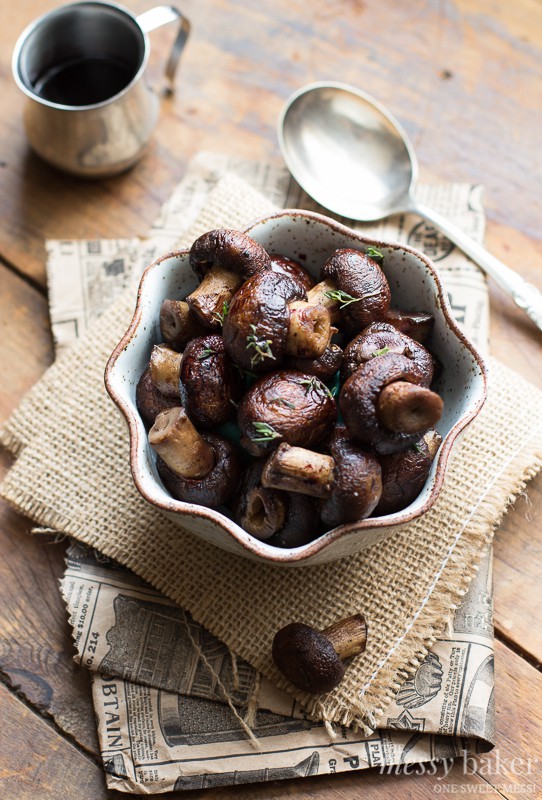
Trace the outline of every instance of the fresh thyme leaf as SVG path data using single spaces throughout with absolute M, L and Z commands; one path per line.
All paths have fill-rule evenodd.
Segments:
M 382 261 L 384 260 L 384 256 L 382 252 L 373 247 L 369 246 L 366 251 L 366 255 L 373 259 L 378 261 Z
M 217 353 L 214 350 L 209 348 L 205 348 L 198 357 L 198 360 L 201 361 Z
M 272 340 L 266 340 L 258 339 L 256 325 L 252 324 L 250 326 L 253 332 L 247 336 L 247 341 L 246 350 L 253 348 L 254 352 L 251 356 L 251 365 L 253 366 L 262 362 L 266 357 L 276 361 L 271 349 Z
M 412 445 L 412 447 L 413 449 L 420 454 L 424 455 L 424 452 L 420 444 L 418 443 L 416 443 Z
M 306 387 L 305 392 L 307 394 L 312 390 L 318 392 L 323 393 L 330 398 L 334 398 L 331 392 L 327 386 L 314 375 L 312 378 L 305 380 L 300 381 L 300 384 Z
M 294 404 L 282 397 L 276 397 L 278 398 L 274 398 L 269 402 L 274 403 L 276 403 L 284 406 L 290 409 L 295 410 L 296 408 L 295 404 Z
M 224 301 L 221 312 L 213 312 L 212 317 L 222 325 L 223 325 L 226 317 L 229 311 L 229 305 L 227 301 Z
M 363 298 L 355 298 L 347 293 L 341 290 L 328 290 L 323 295 L 327 297 L 340 303 L 340 308 L 341 310 L 347 306 L 352 303 L 358 302 Z
M 371 355 L 374 357 L 380 356 L 386 354 L 390 352 L 390 348 L 386 346 L 382 348 L 373 352 Z
M 281 434 L 276 431 L 272 426 L 264 422 L 255 422 L 251 424 L 258 435 L 257 437 L 251 436 L 250 437 L 253 442 L 268 442 L 281 437 Z

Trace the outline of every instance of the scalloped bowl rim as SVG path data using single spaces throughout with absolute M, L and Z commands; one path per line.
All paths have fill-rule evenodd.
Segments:
M 115 389 L 113 375 L 118 358 L 131 342 L 141 321 L 143 299 L 149 275 L 164 262 L 172 258 L 187 257 L 189 249 L 174 250 L 158 257 L 144 270 L 139 283 L 136 306 L 130 325 L 110 356 L 105 369 L 105 383 L 107 391 L 127 422 L 130 440 L 130 468 L 136 488 L 149 503 L 167 515 L 196 516 L 216 523 L 244 549 L 247 555 L 276 565 L 303 564 L 338 540 L 355 536 L 362 536 L 365 531 L 389 529 L 390 534 L 399 527 L 424 515 L 435 503 L 443 484 L 447 465 L 453 446 L 458 436 L 480 411 L 487 397 L 487 366 L 474 345 L 460 328 L 453 317 L 447 295 L 434 264 L 423 252 L 404 244 L 367 237 L 360 232 L 321 214 L 300 209 L 285 209 L 258 218 L 242 229 L 247 235 L 256 227 L 272 220 L 287 217 L 301 217 L 330 227 L 338 233 L 352 237 L 364 245 L 387 248 L 409 253 L 423 262 L 433 278 L 438 290 L 440 307 L 447 326 L 470 354 L 478 367 L 482 384 L 478 396 L 471 409 L 457 420 L 444 437 L 435 460 L 432 487 L 424 504 L 414 511 L 409 511 L 410 507 L 390 515 L 366 519 L 338 526 L 305 545 L 290 549 L 274 548 L 250 535 L 228 517 L 218 511 L 172 498 L 167 501 L 159 500 L 147 490 L 139 478 L 139 437 L 146 434 L 142 421 L 131 402 Z M 197 532 L 190 531 L 193 535 L 198 536 Z

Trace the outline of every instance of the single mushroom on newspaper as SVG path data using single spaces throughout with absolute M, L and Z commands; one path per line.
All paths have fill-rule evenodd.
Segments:
M 343 678 L 346 670 L 343 660 L 360 654 L 365 651 L 367 639 L 367 625 L 364 617 L 360 614 L 355 614 L 320 631 L 306 624 L 296 622 L 288 624 L 275 634 L 272 646 L 272 658 L 279 671 L 295 686 L 302 691 L 314 694 L 323 694 L 329 692 L 339 684 Z

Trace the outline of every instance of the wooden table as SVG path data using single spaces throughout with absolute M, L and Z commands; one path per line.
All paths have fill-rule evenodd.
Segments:
M 274 125 L 285 98 L 295 89 L 313 80 L 334 79 L 357 85 L 385 103 L 402 120 L 419 154 L 423 181 L 477 181 L 486 185 L 487 245 L 494 254 L 542 288 L 542 166 L 540 144 L 542 121 L 542 5 L 539 0 L 410 0 L 342 0 L 336 1 L 262 0 L 258 3 L 186 0 L 183 9 L 193 23 L 193 33 L 181 67 L 178 93 L 163 102 L 161 122 L 147 155 L 132 171 L 115 179 L 89 184 L 57 173 L 28 152 L 22 122 L 23 99 L 12 82 L 9 61 L 15 40 L 23 27 L 50 7 L 48 0 L 4 4 L 0 32 L 2 114 L 0 118 L 0 282 L 1 364 L 0 423 L 54 359 L 47 312 L 44 239 L 135 236 L 146 231 L 194 154 L 202 148 L 279 159 Z M 30 534 L 31 524 L 2 504 L 0 580 L 0 742 L 0 795 L 13 800 L 33 797 L 99 800 L 120 795 L 106 791 L 99 759 L 87 675 L 72 663 L 72 644 L 58 587 L 66 544 Z M 542 674 L 542 616 L 539 578 L 542 565 L 542 481 L 539 476 L 529 484 L 527 494 L 507 516 L 495 538 L 495 596 L 497 695 L 497 747 L 492 756 L 493 769 L 465 775 L 456 767 L 446 781 L 449 792 L 471 792 L 512 798 L 526 785 L 537 784 L 528 796 L 542 796 Z M 427 774 L 382 776 L 375 771 L 195 793 L 201 797 L 262 798 L 293 796 L 300 798 L 395 797 L 420 799 L 437 794 L 435 777 Z M 491 286 L 491 341 L 494 354 L 542 388 L 542 335 L 498 290 Z M 155 54 L 166 51 L 171 36 L 166 30 L 152 35 Z M 138 13 L 150 6 L 149 0 L 131 0 L 130 7 Z M 0 469 L 4 475 L 10 460 L 1 453 Z

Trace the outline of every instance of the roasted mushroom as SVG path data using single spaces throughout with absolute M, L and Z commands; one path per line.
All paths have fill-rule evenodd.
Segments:
M 260 271 L 271 269 L 271 260 L 264 248 L 242 232 L 228 229 L 220 229 L 207 232 L 194 241 L 190 250 L 189 259 L 190 265 L 202 283 L 185 299 L 191 309 L 206 327 L 217 328 L 222 324 L 224 314 L 234 294 L 244 281 Z
M 342 387 L 339 399 L 339 406 L 350 435 L 355 442 L 372 446 L 377 453 L 386 454 L 401 451 L 416 441 L 419 435 L 435 425 L 442 413 L 443 403 L 439 395 L 423 386 L 424 376 L 417 366 L 407 357 L 390 353 L 369 361 L 352 374 Z
M 341 370 L 341 377 L 344 382 L 363 364 L 375 357 L 380 357 L 389 353 L 403 354 L 419 367 L 424 376 L 424 385 L 429 387 L 432 382 L 435 368 L 435 359 L 425 347 L 398 330 L 391 324 L 383 322 L 377 322 L 370 325 L 360 333 L 345 347 Z
M 183 349 L 192 338 L 203 335 L 207 332 L 207 330 L 192 311 L 186 301 L 166 299 L 162 304 L 160 314 L 160 329 L 164 342 L 172 348 L 179 351 Z
M 421 344 L 425 343 L 434 327 L 434 315 L 423 312 L 408 312 L 397 309 L 389 308 L 384 321 L 392 325 L 397 329 Z
M 300 284 L 308 292 L 314 285 L 315 281 L 307 269 L 302 266 L 298 262 L 284 256 L 272 253 L 274 254 L 270 254 L 271 262 L 271 271 L 285 275 L 292 278 Z
M 425 438 L 420 438 L 412 445 L 405 450 L 395 453 L 379 457 L 382 473 L 382 495 L 374 512 L 374 516 L 380 516 L 394 513 L 405 508 L 412 503 L 420 493 L 428 477 L 432 462 L 442 438 L 436 431 L 432 431 L 428 437 L 430 440 L 428 444 Z
M 380 499 L 382 488 L 380 466 L 375 456 L 352 444 L 343 427 L 336 429 L 330 447 L 331 456 L 282 443 L 267 460 L 262 477 L 262 482 L 265 487 L 287 490 L 324 499 L 320 508 L 321 518 L 325 525 L 332 528 L 345 523 L 357 521 L 370 516 Z
M 244 380 L 226 353 L 222 337 L 216 333 L 193 339 L 186 347 L 183 354 L 180 375 L 180 391 L 183 405 L 189 418 L 199 427 L 206 429 L 223 424 L 234 416 L 244 391 Z
M 261 475 L 265 461 L 261 459 L 253 462 L 246 471 L 237 499 L 233 507 L 234 518 L 242 528 L 258 539 L 267 541 L 269 545 L 285 548 L 299 547 L 317 537 L 319 522 L 318 510 L 315 499 L 300 495 L 264 487 L 261 482 Z
M 169 397 L 159 392 L 152 381 L 149 367 L 143 373 L 136 387 L 136 406 L 146 426 L 151 427 L 157 415 L 162 411 L 179 405 L 179 397 Z
M 335 251 L 324 264 L 321 272 L 323 280 L 309 292 L 309 301 L 326 305 L 334 325 L 341 319 L 340 310 L 349 329 L 358 332 L 372 322 L 383 320 L 388 312 L 391 298 L 389 285 L 385 275 L 375 258 L 358 250 L 343 248 Z
M 241 460 L 236 447 L 229 441 L 219 436 L 208 433 L 200 434 L 195 428 L 183 408 L 177 407 L 160 413 L 157 417 L 149 433 L 149 442 L 158 455 L 157 470 L 165 486 L 172 496 L 179 500 L 214 508 L 227 502 L 235 494 L 241 475 Z
M 258 373 L 267 372 L 278 367 L 287 354 L 308 357 L 317 357 L 323 353 L 331 339 L 331 327 L 328 313 L 322 306 L 311 306 L 305 301 L 306 295 L 300 284 L 287 276 L 269 271 L 255 275 L 244 283 L 233 299 L 223 326 L 223 335 L 227 352 L 241 368 Z
M 150 377 L 157 390 L 166 396 L 180 399 L 179 379 L 182 355 L 176 351 L 162 344 L 154 346 L 151 352 L 149 364 Z
M 332 379 L 339 370 L 341 366 L 343 355 L 342 349 L 336 344 L 330 343 L 324 352 L 320 357 L 311 359 L 303 358 L 289 357 L 285 359 L 285 366 L 291 369 L 307 374 L 314 375 L 322 381 L 326 382 Z
M 258 456 L 267 454 L 283 440 L 292 445 L 314 446 L 330 435 L 337 418 L 337 410 L 335 402 L 326 386 L 316 377 L 289 370 L 281 370 L 261 378 L 247 391 L 238 408 L 238 424 L 241 431 L 241 445 L 253 455 Z
M 365 619 L 361 614 L 356 614 L 334 624 L 320 632 L 308 625 L 301 623 L 290 623 L 276 633 L 272 645 L 272 658 L 279 671 L 298 689 L 313 694 L 322 694 L 330 691 L 340 683 L 346 671 L 342 660 L 364 652 L 367 639 L 367 627 Z

